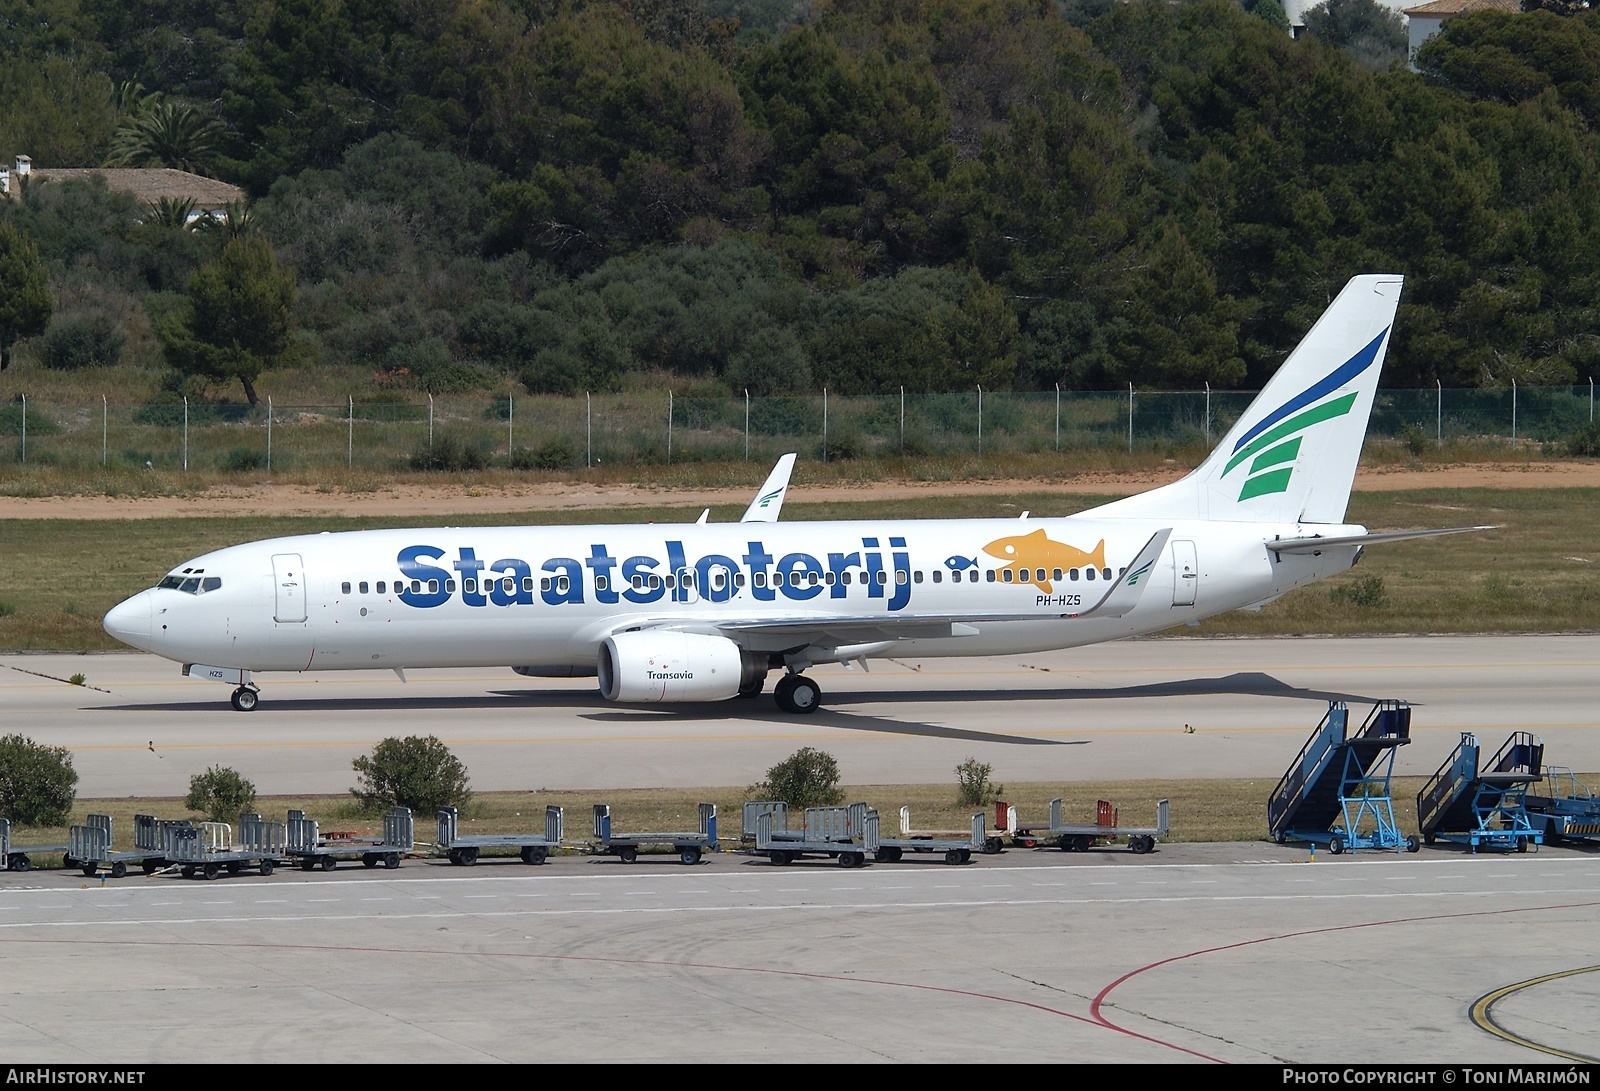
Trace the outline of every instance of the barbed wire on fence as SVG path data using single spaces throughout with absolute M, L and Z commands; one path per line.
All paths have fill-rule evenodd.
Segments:
M 184 400 L 142 404 L 44 404 L 25 398 L 0 408 L 0 465 L 28 463 L 78 468 L 119 465 L 239 472 L 340 465 L 370 469 L 474 469 L 496 464 L 531 469 L 701 461 L 769 461 L 790 450 L 824 461 L 897 457 L 1057 452 L 1101 448 L 1186 449 L 1208 446 L 1225 433 L 1258 391 L 1138 391 L 973 392 L 933 394 L 688 397 L 674 393 L 585 394 L 580 398 L 524 395 L 494 399 L 354 400 L 332 405 L 222 404 Z M 1561 442 L 1596 421 L 1593 381 L 1581 386 L 1379 390 L 1368 435 L 1403 440 L 1415 450 L 1462 440 L 1508 444 Z

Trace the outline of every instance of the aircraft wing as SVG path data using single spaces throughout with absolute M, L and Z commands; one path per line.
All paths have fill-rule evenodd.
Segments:
M 1309 536 L 1265 542 L 1267 549 L 1282 554 L 1312 553 L 1331 547 L 1356 546 L 1417 539 L 1456 534 L 1494 530 L 1497 526 L 1480 526 L 1402 531 L 1334 537 Z
M 635 628 L 666 628 L 717 633 L 750 647 L 777 648 L 808 646 L 827 648 L 854 647 L 870 644 L 890 644 L 903 640 L 975 636 L 983 622 L 1054 621 L 1092 617 L 1115 617 L 1134 609 L 1149 583 L 1149 574 L 1165 548 L 1172 531 L 1168 528 L 1155 533 L 1097 603 L 1085 609 L 1066 610 L 1046 608 L 1029 611 L 894 614 L 844 615 L 800 614 L 739 618 L 715 617 L 665 617 L 630 623 Z
M 780 458 L 741 518 L 740 522 L 774 522 L 778 520 L 796 457 L 796 453 L 787 453 Z

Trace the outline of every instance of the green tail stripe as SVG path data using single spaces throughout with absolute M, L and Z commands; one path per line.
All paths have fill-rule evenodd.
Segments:
M 1250 473 L 1254 474 L 1275 465 L 1293 461 L 1297 456 L 1302 441 L 1301 437 L 1297 436 L 1295 438 L 1268 450 L 1253 462 L 1250 468 Z
M 1244 484 L 1238 499 L 1240 502 L 1255 496 L 1286 491 L 1293 470 L 1292 466 L 1269 472 L 1248 478 Z
M 1311 408 L 1292 417 L 1258 436 L 1231 458 L 1223 473 L 1224 477 L 1240 463 L 1251 456 L 1285 437 L 1319 422 L 1343 415 L 1350 411 L 1359 392 L 1353 392 L 1344 396 Z

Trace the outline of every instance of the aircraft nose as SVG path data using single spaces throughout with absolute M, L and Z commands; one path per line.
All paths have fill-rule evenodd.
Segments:
M 149 591 L 144 591 L 124 601 L 111 609 L 103 620 L 103 627 L 107 633 L 118 640 L 136 647 L 142 647 L 149 641 L 152 625 L 152 608 Z

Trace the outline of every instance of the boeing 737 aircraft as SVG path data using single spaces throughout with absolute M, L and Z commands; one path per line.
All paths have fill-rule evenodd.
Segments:
M 877 656 L 975 656 L 1059 649 L 1147 633 L 1275 598 L 1353 565 L 1367 544 L 1476 528 L 1372 534 L 1343 520 L 1402 286 L 1400 276 L 1367 275 L 1350 282 L 1203 464 L 1178 482 L 1066 518 L 776 522 L 793 457 L 787 455 L 739 523 L 419 529 L 307 534 L 230 547 L 192 559 L 106 614 L 104 629 L 122 642 L 184 664 L 185 674 L 232 684 L 232 707 L 247 712 L 259 703 L 254 672 L 415 668 L 504 666 L 533 677 L 596 676 L 604 699 L 628 703 L 701 702 L 759 695 L 770 671 L 783 671 L 773 690 L 779 707 L 792 714 L 815 711 L 823 692 L 805 670 L 821 662 L 862 663 Z

